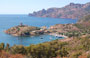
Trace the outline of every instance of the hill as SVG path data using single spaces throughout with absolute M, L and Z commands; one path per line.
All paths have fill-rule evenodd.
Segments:
M 75 24 L 57 24 L 53 26 L 51 26 L 48 30 L 53 33 L 56 33 L 68 36 L 69 37 L 71 37 L 76 36 L 74 37 L 78 36 L 76 37 L 86 35 L 90 35 L 90 15 L 88 15 L 86 16 L 81 19 L 79 19 L 79 21 Z
M 86 15 L 88 16 L 84 16 L 83 18 L 79 19 L 79 22 L 90 22 L 90 15 Z
M 47 17 L 58 18 L 65 18 L 78 19 L 82 17 L 90 14 L 90 1 L 89 3 L 83 4 L 78 4 L 70 3 L 70 4 L 65 6 L 61 8 L 50 8 L 46 10 L 45 9 L 35 12 L 29 14 L 29 16 L 43 17 Z

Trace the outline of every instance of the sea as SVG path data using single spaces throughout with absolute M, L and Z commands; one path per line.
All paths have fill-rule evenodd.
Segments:
M 23 25 L 34 26 L 38 27 L 47 26 L 49 28 L 51 26 L 57 24 L 64 24 L 75 23 L 79 20 L 75 19 L 67 19 L 53 18 L 47 18 L 33 17 L 26 15 L 27 14 L 22 15 L 18 15 L 14 14 L 15 15 L 11 14 L 13 15 L 0 15 L 0 43 L 3 43 L 7 44 L 7 43 L 11 45 L 9 46 L 17 45 L 30 46 L 32 44 L 38 44 L 51 41 L 59 39 L 65 39 L 63 37 L 59 38 L 55 37 L 56 36 L 46 35 L 35 36 L 23 37 L 17 37 L 10 35 L 9 35 L 3 32 L 6 30 L 12 27 L 19 25 L 21 23 L 25 24 Z M 44 39 L 41 39 L 42 38 Z

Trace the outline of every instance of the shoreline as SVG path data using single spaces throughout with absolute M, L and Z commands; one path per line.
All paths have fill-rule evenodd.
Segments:
M 63 42 L 67 42 L 73 40 L 73 38 L 70 38 L 64 35 L 57 34 L 55 33 L 50 33 L 49 35 L 60 37 L 64 37 L 64 39 L 60 39 L 57 41 Z
M 50 35 L 60 37 L 69 38 L 67 36 L 59 34 L 53 33 L 48 34 Z

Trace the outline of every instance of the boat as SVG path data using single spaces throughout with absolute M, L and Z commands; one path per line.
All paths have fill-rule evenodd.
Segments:
M 42 37 L 39 39 L 44 39 Z

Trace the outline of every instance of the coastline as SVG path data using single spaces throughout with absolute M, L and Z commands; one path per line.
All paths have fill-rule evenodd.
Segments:
M 70 38 L 64 35 L 53 33 L 48 34 L 50 35 L 60 37 L 64 37 L 64 39 L 59 39 L 60 42 L 67 42 L 73 40 L 73 38 Z
M 67 36 L 59 34 L 53 33 L 48 34 L 50 35 L 60 37 L 69 38 Z

